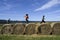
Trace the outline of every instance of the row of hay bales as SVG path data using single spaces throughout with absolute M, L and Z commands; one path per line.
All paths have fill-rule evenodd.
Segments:
M 51 23 L 53 24 L 44 23 L 37 25 L 39 24 L 31 23 L 27 24 L 21 23 L 15 23 L 17 24 L 12 25 L 14 24 L 4 24 L 0 32 L 2 34 L 15 34 L 19 35 L 17 34 L 28 35 L 36 34 L 45 35 L 60 35 L 60 23 Z

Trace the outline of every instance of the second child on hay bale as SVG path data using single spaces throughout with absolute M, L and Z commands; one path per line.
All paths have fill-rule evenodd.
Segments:
M 45 16 L 43 14 L 43 17 L 41 23 L 45 23 L 44 18 L 45 20 Z
M 28 23 L 28 21 L 29 17 L 27 13 L 25 16 L 26 23 Z

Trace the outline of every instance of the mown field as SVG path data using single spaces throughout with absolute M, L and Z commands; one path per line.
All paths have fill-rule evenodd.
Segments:
M 45 35 L 41 36 L 43 35 L 37 36 L 25 35 L 24 36 L 20 35 L 0 35 L 0 40 L 60 40 L 60 36 L 55 36 L 49 35 Z

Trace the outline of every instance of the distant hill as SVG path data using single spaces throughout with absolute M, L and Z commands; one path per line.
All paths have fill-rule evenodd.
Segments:
M 9 23 L 25 23 L 25 21 L 15 21 L 9 20 Z M 0 24 L 4 24 L 8 23 L 8 20 L 0 20 Z M 40 23 L 42 21 L 29 21 L 29 23 Z M 48 22 L 60 22 L 60 21 L 45 21 Z
M 0 20 L 0 24 L 8 23 L 7 22 L 7 20 Z

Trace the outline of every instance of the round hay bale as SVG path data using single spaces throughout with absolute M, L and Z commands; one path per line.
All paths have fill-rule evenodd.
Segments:
M 52 30 L 52 34 L 55 35 L 60 35 L 60 23 L 51 23 L 53 24 L 52 28 L 53 26 Z
M 49 24 L 43 23 L 45 24 L 41 24 L 38 28 L 38 34 L 49 35 L 51 32 L 51 25 Z
M 20 23 L 16 23 L 18 24 L 15 24 L 15 26 L 13 30 L 13 34 L 24 34 L 25 28 L 25 24 Z
M 2 29 L 1 30 L 1 34 L 12 34 L 13 30 L 13 25 L 9 24 L 4 24 Z
M 36 25 L 33 23 L 31 23 L 27 25 L 25 29 L 25 34 L 29 35 L 37 33 L 36 32 Z
M 0 30 L 0 35 L 1 33 L 1 28 Z
M 3 24 L 0 24 L 0 33 L 1 35 L 1 30 L 3 26 Z

